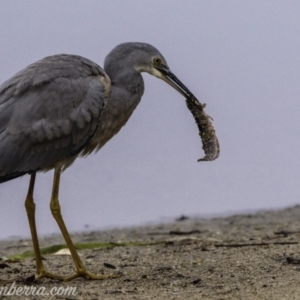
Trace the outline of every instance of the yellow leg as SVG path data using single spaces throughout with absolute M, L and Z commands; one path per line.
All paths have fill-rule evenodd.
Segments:
M 66 281 L 72 280 L 77 277 L 84 277 L 90 279 L 99 279 L 118 278 L 120 275 L 95 275 L 87 271 L 80 258 L 77 252 L 69 234 L 66 227 L 62 217 L 61 212 L 58 196 L 59 192 L 59 188 L 61 169 L 59 168 L 55 168 L 53 187 L 51 200 L 50 205 L 51 212 L 57 223 L 60 229 L 68 247 L 71 253 L 76 269 L 76 273 L 72 275 L 62 278 Z
M 36 279 L 40 279 L 44 277 L 52 278 L 57 279 L 62 279 L 62 277 L 50 273 L 46 271 L 44 266 L 43 264 L 42 257 L 40 251 L 37 233 L 36 227 L 35 216 L 35 205 L 33 197 L 34 186 L 35 182 L 36 173 L 35 172 L 31 174 L 30 183 L 27 195 L 25 202 L 25 206 L 27 213 L 30 228 L 35 256 L 37 272 L 37 276 Z

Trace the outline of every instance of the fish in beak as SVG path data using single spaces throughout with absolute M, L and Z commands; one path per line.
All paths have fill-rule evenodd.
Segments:
M 220 149 L 219 143 L 212 123 L 212 118 L 205 113 L 204 108 L 207 104 L 201 104 L 197 99 L 190 91 L 171 71 L 167 66 L 162 65 L 154 67 L 159 71 L 155 75 L 166 82 L 170 85 L 181 94 L 185 97 L 187 106 L 194 118 L 198 127 L 200 136 L 202 141 L 202 147 L 205 153 L 204 157 L 197 161 L 210 161 L 214 160 L 219 157 Z

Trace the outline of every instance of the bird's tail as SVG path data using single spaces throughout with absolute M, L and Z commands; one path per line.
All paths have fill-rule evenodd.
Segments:
M 29 172 L 15 172 L 4 176 L 0 176 L 0 184 L 22 176 L 28 173 Z

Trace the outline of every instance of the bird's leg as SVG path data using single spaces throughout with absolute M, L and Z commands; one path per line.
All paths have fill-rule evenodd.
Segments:
M 71 280 L 77 277 L 84 277 L 90 279 L 103 279 L 116 278 L 120 275 L 95 275 L 87 271 L 80 258 L 72 241 L 64 222 L 62 217 L 61 212 L 58 196 L 59 192 L 59 188 L 61 169 L 59 168 L 55 168 L 53 187 L 51 200 L 50 205 L 51 212 L 57 223 L 60 229 L 68 247 L 71 253 L 76 269 L 76 273 L 72 275 L 64 277 L 65 282 Z
M 34 186 L 35 182 L 36 173 L 35 172 L 31 174 L 31 175 L 29 187 L 27 195 L 25 202 L 25 206 L 28 218 L 31 233 L 33 245 L 35 256 L 37 272 L 37 276 L 36 279 L 41 279 L 39 278 L 47 277 L 57 279 L 62 279 L 62 277 L 52 274 L 46 271 L 44 267 L 40 250 L 39 245 L 36 227 L 35 216 L 35 205 L 33 197 Z

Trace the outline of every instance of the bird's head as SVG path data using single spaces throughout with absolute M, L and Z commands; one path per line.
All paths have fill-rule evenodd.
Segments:
M 156 48 L 149 44 L 143 43 L 132 42 L 130 43 L 124 43 L 119 45 L 112 50 L 105 59 L 105 63 L 104 67 L 107 72 L 115 74 L 128 67 L 133 68 L 139 73 L 146 72 L 152 75 L 165 81 L 186 98 L 195 98 L 194 96 L 188 89 L 171 71 L 164 57 Z

